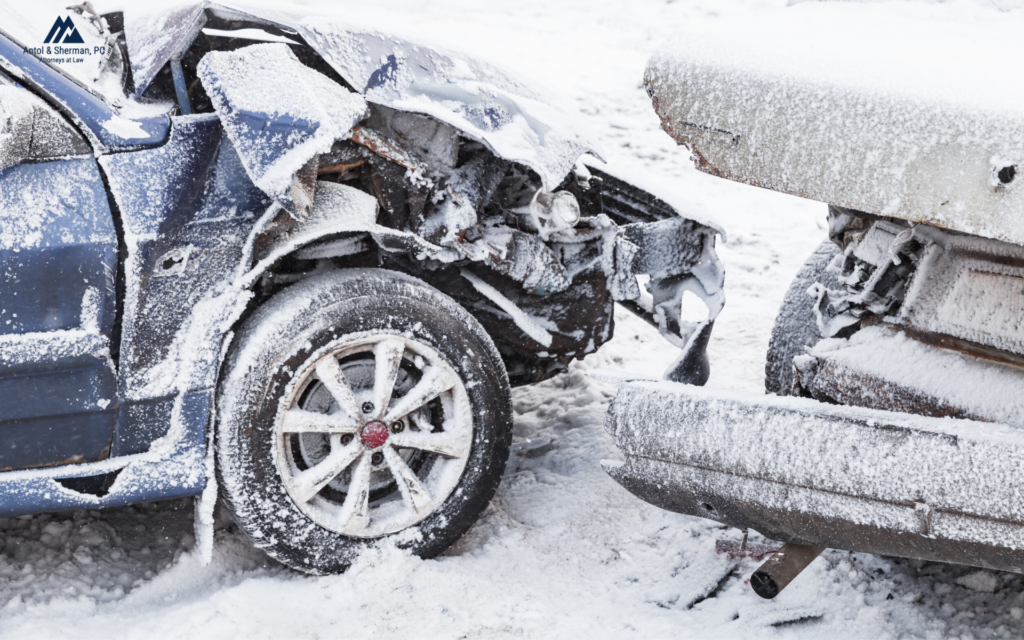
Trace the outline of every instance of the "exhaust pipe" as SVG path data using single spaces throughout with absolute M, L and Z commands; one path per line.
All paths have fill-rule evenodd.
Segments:
M 764 562 L 751 576 L 750 583 L 756 594 L 765 599 L 771 599 L 775 597 L 806 568 L 809 564 L 823 552 L 826 547 L 790 543 L 785 545 Z

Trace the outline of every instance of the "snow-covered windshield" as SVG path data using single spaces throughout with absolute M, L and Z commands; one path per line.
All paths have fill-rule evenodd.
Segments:
M 0 3 L 0 30 L 39 58 L 103 97 L 113 105 L 124 101 L 122 77 L 124 61 L 106 22 L 95 12 L 91 12 L 89 2 L 70 10 L 65 2 L 42 1 L 38 2 Z

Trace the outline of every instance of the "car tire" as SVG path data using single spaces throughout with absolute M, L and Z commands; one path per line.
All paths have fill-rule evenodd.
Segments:
M 824 241 L 805 262 L 790 285 L 775 321 L 768 349 L 765 372 L 765 386 L 767 394 L 793 395 L 793 357 L 805 353 L 806 348 L 812 346 L 821 340 L 814 308 L 815 301 L 806 293 L 810 286 L 818 281 L 833 290 L 841 288 L 837 275 L 827 270 L 827 266 L 842 250 L 830 241 Z
M 425 559 L 443 552 L 473 525 L 494 495 L 509 456 L 513 420 L 510 387 L 502 359 L 481 325 L 452 299 L 415 278 L 381 269 L 335 271 L 306 279 L 278 293 L 254 312 L 240 327 L 226 363 L 218 395 L 217 462 L 222 495 L 238 523 L 258 547 L 288 566 L 314 575 L 344 571 L 361 552 L 387 539 Z

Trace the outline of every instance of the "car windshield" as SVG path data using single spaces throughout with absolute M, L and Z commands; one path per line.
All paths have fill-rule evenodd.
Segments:
M 117 106 L 125 100 L 122 80 L 127 62 L 107 24 L 92 8 L 90 2 L 79 5 L 74 9 L 66 8 L 66 2 L 58 3 L 45 1 L 0 4 L 0 23 L 2 31 L 43 61 L 102 97 L 108 102 Z

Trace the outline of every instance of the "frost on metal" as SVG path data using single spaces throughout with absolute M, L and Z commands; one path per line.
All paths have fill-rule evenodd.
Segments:
M 316 175 L 296 176 L 315 155 L 328 152 L 335 141 L 346 138 L 353 126 L 368 115 L 366 104 L 362 98 L 299 62 L 294 53 L 285 44 L 258 44 L 235 51 L 210 53 L 201 60 L 198 73 L 229 138 L 239 155 L 252 181 L 268 195 L 293 211 L 310 209 Z
M 608 465 L 609 473 L 637 495 L 664 508 L 717 520 L 737 527 L 754 529 L 774 539 L 863 551 L 957 562 L 1014 571 L 1024 570 L 1024 501 L 1018 489 L 1019 461 L 1024 451 L 1024 431 L 1002 424 L 925 417 L 823 404 L 804 398 L 757 397 L 669 383 L 634 382 L 623 386 L 610 408 L 606 424 L 626 458 L 624 465 Z
M 491 148 L 498 155 L 530 167 L 540 175 L 547 190 L 553 189 L 583 153 L 594 149 L 575 129 L 567 115 L 549 105 L 522 83 L 477 60 L 451 52 L 426 47 L 378 32 L 345 26 L 318 18 L 295 16 L 269 10 L 240 11 L 213 4 L 198 4 L 166 12 L 127 17 L 126 28 L 138 93 L 142 93 L 204 9 L 230 20 L 244 20 L 282 25 L 315 50 L 348 84 L 372 103 L 402 111 L 424 114 L 454 127 Z
M 86 142 L 64 120 L 57 116 L 40 98 L 23 88 L 4 84 L 0 78 L 0 170 L 27 160 L 40 160 L 85 155 L 91 151 Z
M 862 211 L 920 221 L 989 238 L 1024 244 L 1024 192 L 1017 188 L 1019 164 L 1024 163 L 1023 110 L 1019 85 L 1007 81 L 1000 66 L 992 60 L 1020 57 L 1019 35 L 1015 27 L 997 20 L 948 24 L 932 20 L 924 7 L 910 7 L 900 16 L 878 3 L 802 3 L 776 15 L 724 22 L 716 29 L 687 30 L 674 35 L 649 59 L 645 83 L 668 133 L 689 147 L 699 169 L 738 181 Z M 872 32 L 872 46 L 864 46 L 864 32 Z

